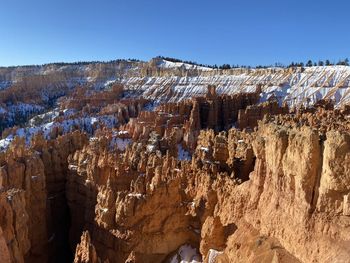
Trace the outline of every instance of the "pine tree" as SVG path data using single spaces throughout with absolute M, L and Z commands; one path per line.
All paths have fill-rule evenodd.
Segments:
M 326 66 L 330 66 L 330 61 L 327 59 L 325 63 Z
M 311 60 L 308 60 L 308 61 L 306 65 L 307 67 L 311 67 L 313 64 Z

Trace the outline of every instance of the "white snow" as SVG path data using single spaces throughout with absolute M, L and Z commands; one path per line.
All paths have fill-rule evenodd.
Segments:
M 186 244 L 184 245 L 182 245 L 178 250 L 177 254 L 173 256 L 173 257 L 170 262 L 171 263 L 201 263 L 202 261 L 200 256 L 197 251 L 197 249 L 193 248 L 190 245 Z
M 151 152 L 155 151 L 156 147 L 153 145 L 148 145 L 146 146 L 147 152 L 151 153 Z
M 29 126 L 33 127 L 37 125 L 38 125 L 38 123 L 52 122 L 58 115 L 59 117 L 59 111 L 57 108 L 53 110 L 43 114 L 37 115 L 29 120 L 29 122 L 28 120 Z
M 158 105 L 159 104 L 154 102 L 150 102 L 146 104 L 145 105 L 143 108 L 144 111 L 154 111 L 155 109 Z
M 0 141 L 0 151 L 7 149 L 12 141 L 13 141 L 13 137 L 11 136 L 6 137 L 8 138 L 2 139 Z
M 178 153 L 178 160 L 183 161 L 189 161 L 191 160 L 191 156 L 189 152 L 183 149 L 182 145 L 180 144 L 177 145 Z
M 7 111 L 2 107 L 0 107 L 0 114 L 5 114 Z
M 104 83 L 104 87 L 108 87 L 112 85 L 116 82 L 116 79 L 110 79 L 112 80 L 108 80 Z
M 91 125 L 95 124 L 94 123 L 98 122 L 98 119 L 96 117 L 92 117 L 90 120 Z
M 67 117 L 68 117 L 72 115 L 77 112 L 76 111 L 75 109 L 64 109 L 63 112 L 64 116 Z
M 124 84 L 126 89 L 141 92 L 142 96 L 157 103 L 166 102 L 176 102 L 187 99 L 193 96 L 201 96 L 206 94 L 208 85 L 211 84 L 217 85 L 217 94 L 235 94 L 245 92 L 254 92 L 258 84 L 262 85 L 261 102 L 266 101 L 273 96 L 277 98 L 280 104 L 285 101 L 291 106 L 299 104 L 313 104 L 318 100 L 324 98 L 334 99 L 338 105 L 350 102 L 350 94 L 349 90 L 350 80 L 350 66 L 328 66 L 326 67 L 313 67 L 305 68 L 305 72 L 286 73 L 286 70 L 279 68 L 269 69 L 271 71 L 254 69 L 249 70 L 237 69 L 231 70 L 232 74 L 217 74 L 215 70 L 210 74 L 199 74 L 198 76 L 182 77 L 175 76 L 157 77 L 132 77 L 122 79 L 122 84 Z M 164 63 L 166 67 L 174 64 Z M 170 89 L 172 92 L 172 96 L 168 97 Z
M 200 229 L 194 229 L 194 232 L 198 234 L 200 234 L 201 230 L 200 232 Z
M 132 140 L 130 139 L 126 139 L 115 137 L 117 138 L 113 138 L 111 142 L 111 146 L 112 146 L 116 145 L 119 150 L 121 151 L 125 151 L 128 145 L 132 143 Z
M 18 103 L 19 104 L 12 105 L 8 107 L 9 109 L 9 111 L 23 114 L 23 115 L 26 114 L 30 113 L 39 112 L 43 110 L 44 109 L 42 106 L 34 104 Z
M 79 167 L 75 165 L 71 165 L 71 163 L 68 167 L 68 169 L 73 170 L 77 170 L 78 168 Z
M 51 130 L 54 126 L 54 122 L 49 122 L 45 124 L 42 126 L 43 131 L 44 130 Z
M 162 59 L 158 66 L 162 68 L 183 68 L 189 70 L 196 70 L 207 71 L 211 71 L 214 69 L 207 67 L 205 67 L 197 65 L 180 62 L 173 62 Z
M 144 194 L 138 193 L 130 193 L 126 196 L 132 197 L 135 197 L 139 199 L 144 196 L 142 195 Z
M 11 81 L 0 81 L 0 90 L 8 88 L 12 84 Z
M 92 134 L 94 130 L 92 125 L 97 125 L 97 129 L 102 124 L 109 128 L 113 128 L 118 123 L 114 115 L 101 115 L 103 116 L 89 117 L 85 117 L 72 119 L 68 119 L 61 122 L 51 122 L 45 123 L 39 126 L 36 126 L 18 129 L 14 135 L 9 135 L 7 138 L 0 140 L 0 151 L 7 149 L 14 136 L 24 137 L 27 144 L 29 144 L 32 137 L 37 133 L 42 132 L 44 136 L 44 138 L 49 139 L 52 130 L 56 127 L 63 127 L 63 133 L 67 133 L 71 131 L 76 127 L 87 132 L 87 133 Z M 120 143 L 125 144 L 128 142 L 126 141 Z
M 209 148 L 201 146 L 200 149 L 201 150 L 205 152 L 209 152 Z
M 118 135 L 124 135 L 130 133 L 128 131 L 122 130 L 120 131 L 118 131 Z
M 213 249 L 209 249 L 208 256 L 208 262 L 210 263 L 215 262 L 216 257 L 223 253 L 222 251 L 218 251 Z
M 128 131 L 122 130 L 120 131 L 114 131 L 113 133 L 113 137 L 110 143 L 110 147 L 114 147 L 115 146 L 121 151 L 125 151 L 128 145 L 129 145 L 132 143 L 132 139 L 128 138 L 121 138 L 118 136 L 122 135 L 124 136 L 128 134 Z

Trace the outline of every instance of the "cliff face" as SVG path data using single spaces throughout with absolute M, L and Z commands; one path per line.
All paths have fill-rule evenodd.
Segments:
M 4 234 L 5 241 L 9 245 L 8 249 L 11 257 L 11 262 L 43 262 L 48 260 L 52 261 L 49 256 L 59 259 L 59 254 L 65 251 L 61 246 L 67 243 L 68 237 L 64 237 L 64 220 L 70 220 L 67 217 L 68 210 L 65 206 L 65 179 L 67 168 L 67 158 L 70 153 L 79 147 L 84 140 L 84 136 L 79 133 L 74 133 L 67 136 L 59 138 L 49 144 L 39 136 L 34 139 L 31 149 L 26 149 L 24 140 L 18 139 L 12 143 L 11 147 L 4 153 L 0 156 L 1 168 L 1 201 L 3 205 L 0 206 L 3 210 L 1 214 L 5 216 L 1 222 L 1 227 Z
M 0 68 L 0 132 L 17 125 L 25 125 L 33 117 L 38 120 L 49 111 L 59 112 L 60 108 L 54 108 L 57 103 L 66 111 L 82 107 L 84 116 L 91 115 L 99 111 L 99 107 L 106 106 L 106 113 L 119 107 L 111 104 L 121 99 L 117 96 L 113 97 L 113 91 L 124 99 L 149 101 L 153 104 L 174 103 L 181 102 L 193 97 L 204 97 L 207 93 L 207 87 L 215 84 L 218 95 L 240 95 L 254 93 L 258 93 L 257 102 L 267 102 L 275 99 L 280 106 L 284 104 L 291 108 L 303 106 L 309 107 L 321 100 L 332 100 L 335 107 L 341 107 L 349 104 L 350 66 L 320 66 L 301 68 L 297 67 L 289 68 L 275 68 L 257 69 L 238 68 L 227 70 L 215 69 L 188 63 L 168 61 L 159 57 L 148 62 L 129 60 L 119 60 L 107 62 L 75 63 L 68 64 L 58 63 L 39 66 L 32 66 Z M 256 120 L 259 116 L 250 115 L 257 110 L 241 111 L 241 120 L 247 118 L 245 126 L 256 126 Z M 235 110 L 231 99 L 221 101 L 226 114 L 225 118 L 229 117 Z M 272 110 L 276 115 L 280 110 L 271 104 L 270 107 L 261 108 L 260 115 Z M 200 109 L 206 111 L 217 106 L 220 112 L 220 103 L 211 103 L 207 99 L 208 104 Z M 113 89 L 118 86 L 124 87 L 118 91 Z M 217 116 L 210 116 L 210 119 L 215 120 Z M 4 148 L 0 141 L 0 150 Z M 108 116 L 98 116 L 102 118 Z
M 1 156 L 1 164 L 2 162 L 1 173 L 2 181 L 1 188 L 3 189 L 2 196 L 2 201 L 4 205 L 6 217 L 2 227 L 5 234 L 5 240 L 9 243 L 13 244 L 10 250 L 11 254 L 11 258 L 19 262 L 23 262 L 24 256 L 29 257 L 43 251 L 46 243 L 47 232 L 46 231 L 46 186 L 43 163 L 39 156 L 28 151 L 24 147 L 23 141 L 16 141 L 5 155 Z
M 0 93 L 2 97 L 0 105 L 6 109 L 8 100 L 18 102 L 35 103 L 40 105 L 49 98 L 53 99 L 68 94 L 70 90 L 78 86 L 84 86 L 95 89 L 103 89 L 113 83 L 122 83 L 131 94 L 159 102 L 178 102 L 190 97 L 205 95 L 208 85 L 216 85 L 219 94 L 235 94 L 255 91 L 256 86 L 260 86 L 261 100 L 265 101 L 275 96 L 281 103 L 286 102 L 290 106 L 311 105 L 322 99 L 333 99 L 336 105 L 340 106 L 348 104 L 349 100 L 347 93 L 350 81 L 350 71 L 349 66 L 326 66 L 299 68 L 276 68 L 256 69 L 238 68 L 227 70 L 222 70 L 184 63 L 175 63 L 159 58 L 155 58 L 148 62 L 121 60 L 102 63 L 97 62 L 65 64 L 60 63 L 38 66 L 0 68 Z M 12 88 L 10 92 L 5 92 L 7 88 Z M 26 92 L 26 97 L 20 94 Z M 16 97 L 11 96 L 15 91 Z
M 349 165 L 349 156 L 343 155 L 344 151 L 349 152 L 349 135 L 329 131 L 324 139 L 310 128 L 289 129 L 282 125 L 262 124 L 255 135 L 244 138 L 245 134 L 237 134 L 227 137 L 208 133 L 201 135 L 198 144 L 203 145 L 198 148 L 191 162 L 183 162 L 178 166 L 176 160 L 167 156 L 160 159 L 155 155 L 143 156 L 139 163 L 147 163 L 146 169 L 137 168 L 138 178 L 134 178 L 118 167 L 98 177 L 108 178 L 106 182 L 99 181 L 104 186 L 95 186 L 97 190 L 95 212 L 94 226 L 89 228 L 97 253 L 101 258 L 122 262 L 131 257 L 134 262 L 161 262 L 183 244 L 190 244 L 198 248 L 204 260 L 210 262 L 303 262 L 346 262 L 350 252 L 348 248 L 349 203 L 347 194 L 349 181 L 347 176 L 338 178 L 339 172 L 345 175 Z M 251 171 L 248 178 L 240 178 L 242 173 L 232 167 L 223 167 L 218 162 L 229 161 L 230 157 L 245 163 Z M 219 156 L 215 152 L 226 147 L 219 146 L 218 141 L 227 145 L 234 145 L 238 141 L 237 147 L 229 148 L 229 154 Z M 130 180 L 125 188 L 114 182 L 125 177 Z M 92 177 L 85 185 L 86 189 L 99 183 Z M 78 165 L 80 177 L 91 172 Z M 207 156 L 201 155 L 202 147 L 209 150 Z M 81 159 L 84 154 L 80 153 L 74 159 Z M 107 163 L 108 156 L 103 156 L 104 161 L 99 163 Z M 253 163 L 249 160 L 253 154 Z M 124 159 L 116 162 L 128 162 Z M 79 254 L 83 248 L 79 245 Z
M 7 150 L 0 153 L 0 262 L 9 262 L 172 262 L 347 262 L 350 255 L 350 123 L 348 107 L 336 109 L 327 101 L 321 101 L 313 107 L 289 109 L 286 105 L 282 106 L 274 99 L 259 104 L 260 86 L 253 92 L 219 96 L 215 86 L 209 86 L 204 96 L 198 96 L 177 102 L 167 103 L 154 107 L 151 101 L 120 96 L 124 91 L 121 87 L 100 93 L 78 92 L 60 106 L 74 105 L 75 112 L 71 115 L 62 114 L 45 128 L 56 124 L 55 129 L 43 130 L 43 134 L 31 135 L 31 141 L 16 137 Z M 89 133 L 82 132 L 90 123 L 84 122 L 69 130 L 63 124 L 76 117 L 99 116 L 110 114 L 119 121 L 112 126 L 95 123 Z

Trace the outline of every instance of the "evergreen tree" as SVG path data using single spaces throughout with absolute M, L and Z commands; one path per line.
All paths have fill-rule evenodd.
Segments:
M 318 60 L 318 66 L 324 66 L 324 62 L 320 60 L 319 62 Z
M 307 67 L 311 67 L 313 64 L 311 60 L 308 60 L 308 61 L 306 65 Z
M 330 66 L 330 61 L 327 59 L 325 63 L 326 66 Z
M 231 66 L 228 64 L 224 64 L 220 66 L 219 69 L 231 69 Z

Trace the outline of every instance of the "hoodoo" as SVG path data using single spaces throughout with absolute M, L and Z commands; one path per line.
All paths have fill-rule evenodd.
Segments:
M 1 132 L 0 151 L 0 262 L 75 262 L 79 263 L 128 262 L 201 262 L 216 263 L 245 262 L 348 262 L 350 257 L 350 119 L 349 95 L 350 71 L 349 66 L 329 66 L 253 69 L 217 69 L 158 58 L 149 62 L 129 61 L 66 65 L 54 64 L 37 67 L 0 68 L 0 126 Z M 22 96 L 24 86 L 28 96 Z

